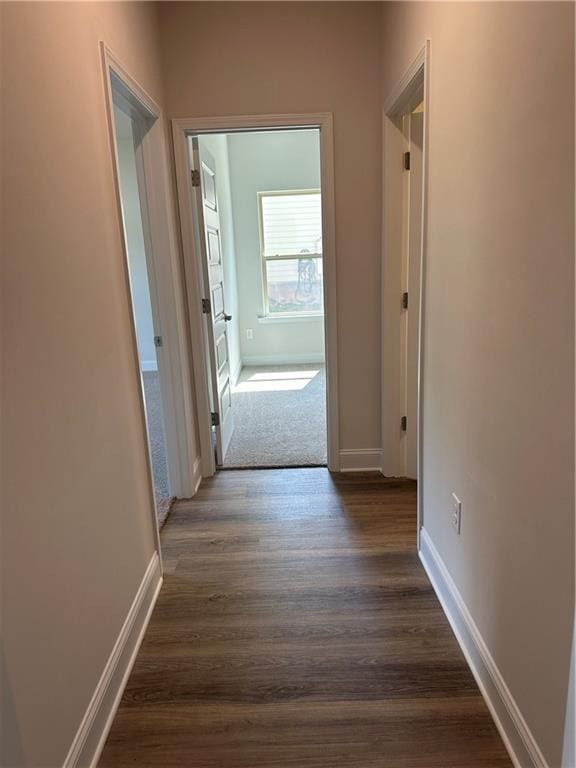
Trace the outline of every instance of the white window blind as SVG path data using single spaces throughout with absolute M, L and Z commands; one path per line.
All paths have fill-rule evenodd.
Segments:
M 294 192 L 283 194 L 273 194 L 261 193 L 262 256 L 266 259 L 299 256 L 303 254 L 322 255 L 321 193 L 315 192 Z

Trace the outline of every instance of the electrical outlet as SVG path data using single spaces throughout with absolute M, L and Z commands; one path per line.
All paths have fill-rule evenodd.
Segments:
M 455 493 L 452 493 L 451 523 L 453 527 L 457 534 L 460 534 L 461 528 L 461 509 L 462 505 L 460 500 Z
M 253 329 L 246 329 L 246 338 L 249 340 L 253 340 L 254 336 Z

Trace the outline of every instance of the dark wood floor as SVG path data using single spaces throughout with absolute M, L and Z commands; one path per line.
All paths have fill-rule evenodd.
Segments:
M 378 475 L 331 475 L 323 469 L 220 472 L 215 479 L 204 481 L 194 501 L 177 504 L 162 532 L 165 583 L 100 762 L 100 768 L 189 766 L 193 768 L 464 768 L 512 766 L 499 736 L 415 552 L 415 484 L 386 480 Z

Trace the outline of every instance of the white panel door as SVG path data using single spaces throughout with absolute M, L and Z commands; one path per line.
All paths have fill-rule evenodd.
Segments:
M 205 150 L 200 153 L 197 139 L 193 138 L 191 142 L 192 147 L 191 158 L 198 214 L 200 225 L 203 283 L 207 295 L 204 296 L 206 325 L 205 325 L 210 371 L 211 408 L 214 415 L 215 444 L 217 465 L 222 465 L 234 430 L 234 421 L 232 407 L 228 335 L 228 322 L 232 317 L 226 314 L 225 307 L 224 275 L 218 202 L 216 165 L 213 157 Z

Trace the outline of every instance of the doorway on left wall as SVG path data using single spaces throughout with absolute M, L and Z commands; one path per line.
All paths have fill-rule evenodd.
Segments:
M 163 524 L 168 514 L 173 497 L 170 486 L 166 445 L 166 433 L 162 397 L 162 375 L 158 352 L 163 343 L 155 316 L 153 289 L 149 251 L 147 244 L 147 216 L 145 208 L 145 196 L 142 192 L 142 179 L 143 169 L 139 154 L 142 138 L 147 128 L 145 122 L 129 104 L 125 103 L 121 95 L 114 94 L 114 126 L 117 154 L 117 167 L 132 304 L 146 416 L 148 441 L 153 474 L 157 518 L 159 526 Z

